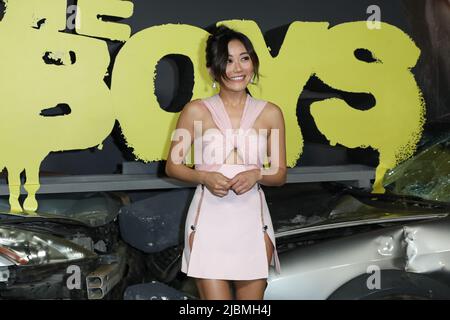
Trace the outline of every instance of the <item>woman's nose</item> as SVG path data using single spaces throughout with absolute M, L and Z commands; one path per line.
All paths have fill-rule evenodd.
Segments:
M 241 66 L 239 62 L 236 62 L 234 66 L 234 71 L 237 72 L 241 71 L 242 70 Z

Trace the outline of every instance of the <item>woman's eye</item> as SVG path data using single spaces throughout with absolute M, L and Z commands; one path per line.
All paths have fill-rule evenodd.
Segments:
M 246 56 L 242 58 L 242 60 L 247 61 L 251 58 L 248 56 Z
M 227 62 L 230 63 L 234 62 L 230 59 L 229 58 Z

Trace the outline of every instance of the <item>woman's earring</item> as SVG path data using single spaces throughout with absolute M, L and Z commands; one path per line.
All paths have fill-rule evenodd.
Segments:
M 217 86 L 216 81 L 213 81 L 212 87 L 214 90 Z
M 255 84 L 255 75 L 253 75 L 250 81 L 251 84 Z

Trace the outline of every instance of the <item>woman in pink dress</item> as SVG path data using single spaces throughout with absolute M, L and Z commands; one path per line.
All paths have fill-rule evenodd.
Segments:
M 220 85 L 219 93 L 211 97 L 189 102 L 183 109 L 178 120 L 176 132 L 185 133 L 184 138 L 172 141 L 166 165 L 166 175 L 198 185 L 188 211 L 185 228 L 185 244 L 182 260 L 182 272 L 195 279 L 201 299 L 263 299 L 270 265 L 274 266 L 277 272 L 281 272 L 276 247 L 274 232 L 269 211 L 261 185 L 272 186 L 282 186 L 286 180 L 285 132 L 283 115 L 280 108 L 272 103 L 253 98 L 248 94 L 247 87 L 258 79 L 259 60 L 251 42 L 245 35 L 221 25 L 208 37 L 206 52 L 207 67 L 213 79 L 213 87 Z M 185 162 L 186 155 L 193 143 L 194 149 L 195 169 L 188 167 Z

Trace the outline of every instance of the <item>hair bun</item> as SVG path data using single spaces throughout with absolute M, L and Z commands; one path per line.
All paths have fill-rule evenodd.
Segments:
M 221 26 L 216 26 L 211 33 L 211 36 L 216 39 L 219 39 L 223 37 L 224 36 L 231 34 L 233 31 L 233 30 L 224 25 L 219 25 Z

